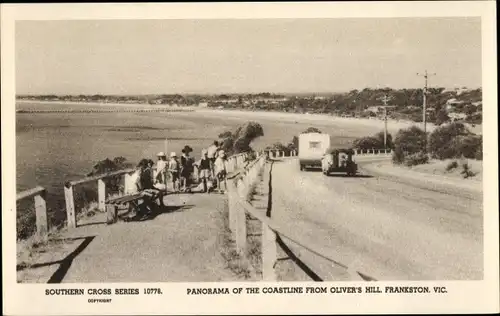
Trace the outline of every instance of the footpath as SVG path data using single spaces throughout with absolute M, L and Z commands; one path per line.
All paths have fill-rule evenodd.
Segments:
M 19 265 L 17 271 L 18 282 L 57 283 L 108 282 L 198 282 L 239 280 L 244 277 L 235 274 L 229 269 L 226 261 L 221 252 L 223 245 L 223 215 L 226 197 L 221 194 L 174 194 L 164 197 L 164 202 L 167 206 L 153 216 L 141 221 L 126 222 L 120 221 L 111 225 L 105 225 L 106 215 L 101 213 L 81 221 L 76 229 L 59 233 L 57 237 L 51 239 L 45 249 L 33 252 L 28 265 Z

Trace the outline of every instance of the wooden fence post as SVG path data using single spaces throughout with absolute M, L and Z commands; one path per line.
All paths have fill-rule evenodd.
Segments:
M 228 206 L 229 210 L 228 215 L 229 228 L 232 234 L 233 238 L 233 240 L 236 240 L 237 214 L 238 210 L 237 199 L 238 201 L 238 194 L 236 185 L 235 181 L 229 179 L 228 184 Z
M 266 224 L 262 222 L 262 272 L 264 281 L 276 281 L 276 276 L 274 267 L 277 259 L 276 238 L 275 232 Z
M 68 228 L 76 228 L 76 216 L 74 204 L 73 190 L 73 186 L 69 183 L 67 183 L 64 188 L 65 196 L 67 219 Z
M 106 198 L 106 187 L 105 183 L 103 179 L 98 179 L 98 207 L 101 212 L 105 212 L 106 210 L 105 202 Z
M 236 205 L 237 205 L 236 216 L 236 234 L 235 239 L 237 251 L 242 255 L 246 254 L 245 253 L 246 247 L 246 239 L 247 235 L 246 228 L 246 217 L 245 210 L 242 204 L 246 201 L 246 190 L 244 181 L 241 178 L 238 182 L 238 199 Z
M 262 176 L 264 188 L 265 192 L 267 192 L 269 188 L 269 184 L 270 174 L 269 175 L 270 164 L 266 163 L 265 162 L 263 168 L 263 172 Z
M 35 208 L 36 216 L 36 221 L 37 233 L 39 237 L 45 236 L 48 232 L 48 224 L 46 204 L 46 191 L 42 191 L 42 192 L 34 197 Z

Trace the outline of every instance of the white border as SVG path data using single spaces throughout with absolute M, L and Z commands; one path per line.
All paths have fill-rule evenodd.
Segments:
M 299 314 L 324 313 L 349 314 L 354 313 L 445 313 L 499 312 L 498 191 L 497 121 L 496 30 L 495 1 L 451 2 L 415 2 L 289 3 L 262 3 L 128 4 L 45 4 L 1 5 L 1 72 L 2 158 L 3 286 L 4 313 L 9 315 L 62 314 L 260 314 L 288 313 Z M 69 285 L 17 284 L 15 268 L 15 131 L 15 102 L 14 27 L 16 20 L 118 19 L 206 19 L 307 18 L 374 17 L 432 17 L 480 16 L 482 20 L 482 54 L 484 164 L 484 215 L 485 277 L 484 281 L 402 282 L 380 282 L 380 284 L 447 286 L 449 293 L 445 295 L 361 295 L 357 294 L 329 295 L 302 295 L 186 296 L 186 289 L 198 285 L 191 283 L 156 284 L 166 293 L 162 296 L 136 296 L 113 297 L 114 304 L 88 304 L 85 297 L 71 296 L 47 297 L 43 294 L 46 288 L 74 288 L 75 284 Z M 112 287 L 143 286 L 152 284 L 122 284 L 86 284 L 81 287 Z M 258 286 L 263 287 L 265 283 L 216 283 L 202 286 Z M 329 288 L 334 283 L 321 283 Z M 286 283 L 290 286 L 305 283 Z M 347 285 L 357 285 L 353 282 Z

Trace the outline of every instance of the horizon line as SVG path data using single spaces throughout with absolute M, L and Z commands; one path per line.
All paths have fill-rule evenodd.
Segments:
M 95 95 L 110 96 L 146 96 L 169 95 L 211 95 L 209 96 L 218 95 L 254 95 L 266 93 L 273 95 L 289 95 L 312 94 L 327 94 L 348 93 L 355 90 L 362 91 L 366 89 L 375 90 L 383 90 L 388 89 L 392 90 L 417 89 L 423 89 L 423 87 L 392 88 L 390 87 L 366 87 L 362 89 L 356 89 L 333 91 L 313 91 L 291 92 L 272 92 L 268 91 L 254 92 L 194 92 L 196 91 L 188 92 L 169 92 L 145 93 L 141 94 L 135 93 L 136 94 L 108 93 L 23 93 L 15 94 L 16 97 L 21 96 L 46 96 L 50 95 L 61 96 L 91 96 Z M 445 86 L 428 87 L 428 89 L 438 89 L 443 88 L 447 91 L 461 89 L 473 90 L 482 89 L 481 84 L 480 86 L 471 87 L 465 86 L 443 87 Z

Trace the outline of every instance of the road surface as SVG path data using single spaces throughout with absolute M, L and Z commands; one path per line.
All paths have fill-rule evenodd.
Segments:
M 297 239 L 313 245 L 337 260 L 339 264 L 332 264 L 284 239 L 285 243 L 324 280 L 346 280 L 350 277 L 341 266 L 345 265 L 378 280 L 475 280 L 483 278 L 483 211 L 481 196 L 461 195 L 459 191 L 446 192 L 426 189 L 420 185 L 385 176 L 363 174 L 359 177 L 325 176 L 320 172 L 299 171 L 298 160 L 286 160 L 274 163 L 272 174 L 272 218 L 292 231 Z

